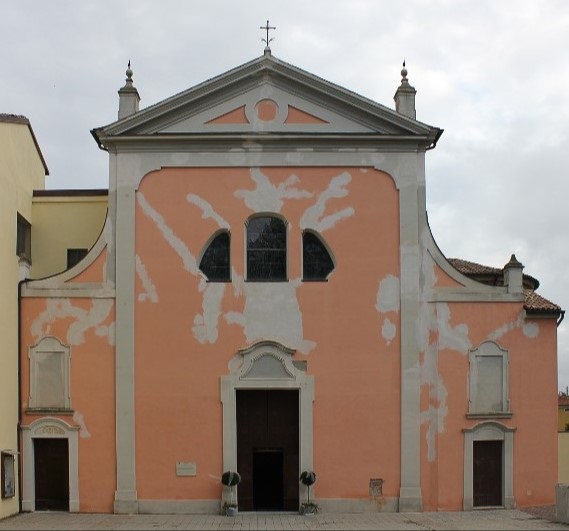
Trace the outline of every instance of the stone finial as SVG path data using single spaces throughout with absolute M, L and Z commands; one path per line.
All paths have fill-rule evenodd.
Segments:
M 118 91 L 119 97 L 119 105 L 118 118 L 121 119 L 138 112 L 140 97 L 138 91 L 133 85 L 132 77 L 133 73 L 129 59 L 126 75 L 125 85 Z
M 403 61 L 403 67 L 401 71 L 402 80 L 394 96 L 396 111 L 401 114 L 412 119 L 416 119 L 415 99 L 416 89 L 410 85 L 407 76 L 408 72 L 405 66 L 405 61 Z
M 513 253 L 508 263 L 503 267 L 504 285 L 507 289 L 508 293 L 523 293 L 523 264 L 519 262 Z

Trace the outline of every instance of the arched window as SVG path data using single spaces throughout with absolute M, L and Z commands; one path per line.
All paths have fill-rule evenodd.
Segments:
M 218 281 L 216 282 L 230 281 L 230 236 L 228 232 L 224 231 L 213 238 L 203 253 L 199 264 L 199 268 L 209 281 Z
M 318 235 L 306 230 L 303 234 L 303 280 L 326 280 L 328 276 L 334 269 L 334 263 L 328 250 Z
M 262 281 L 282 281 L 287 280 L 287 271 L 286 226 L 283 220 L 274 216 L 257 216 L 249 220 L 247 224 L 247 280 Z

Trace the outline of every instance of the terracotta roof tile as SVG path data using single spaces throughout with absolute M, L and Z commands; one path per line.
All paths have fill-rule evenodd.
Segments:
M 488 266 L 460 259 L 452 258 L 447 259 L 459 272 L 480 282 L 491 285 L 503 286 L 503 270 L 498 268 Z M 539 285 L 539 281 L 529 275 L 524 274 L 524 290 L 525 298 L 524 309 L 530 312 L 537 313 L 553 313 L 558 314 L 563 312 L 561 307 L 551 302 L 535 292 Z
M 502 274 L 502 269 L 492 267 L 460 259 L 454 258 L 448 258 L 447 260 L 457 269 L 462 273 L 466 275 L 475 274 Z
M 536 312 L 542 312 L 547 313 L 551 312 L 558 313 L 562 311 L 560 306 L 553 303 L 535 292 L 536 291 L 524 289 L 525 299 L 524 308 L 531 311 Z
M 559 393 L 558 396 L 558 406 L 569 406 L 569 396 L 563 393 Z

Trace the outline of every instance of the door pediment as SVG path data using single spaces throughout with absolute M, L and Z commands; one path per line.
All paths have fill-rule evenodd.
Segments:
M 294 380 L 296 370 L 292 363 L 292 356 L 295 351 L 272 341 L 261 341 L 246 349 L 239 351 L 243 358 L 243 363 L 240 372 L 239 380 Z

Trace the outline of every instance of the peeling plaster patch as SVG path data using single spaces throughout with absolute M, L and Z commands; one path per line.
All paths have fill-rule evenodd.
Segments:
M 201 343 L 216 343 L 218 336 L 218 323 L 221 312 L 221 305 L 225 290 L 225 283 L 208 283 L 203 293 L 203 299 L 202 304 L 203 314 L 197 314 L 194 319 L 193 333 L 196 339 Z
M 138 300 L 142 302 L 148 299 L 149 300 L 154 303 L 158 302 L 158 297 L 155 286 L 150 279 L 145 267 L 138 255 L 136 255 L 136 260 L 135 264 L 137 273 L 143 285 L 145 292 L 138 295 Z
M 351 176 L 348 172 L 344 172 L 332 178 L 326 190 L 320 193 L 316 202 L 312 207 L 307 208 L 301 218 L 299 225 L 301 229 L 309 228 L 317 231 L 321 233 L 335 226 L 338 221 L 345 218 L 353 216 L 355 211 L 351 206 L 340 211 L 324 217 L 324 213 L 328 200 L 334 198 L 341 198 L 347 196 L 349 192 L 346 187 L 351 181 Z
M 238 190 L 234 192 L 235 197 L 243 199 L 247 207 L 255 212 L 272 212 L 279 213 L 282 208 L 284 199 L 294 199 L 309 198 L 314 195 L 310 192 L 293 187 L 299 180 L 296 175 L 291 175 L 284 181 L 277 186 L 273 185 L 268 178 L 263 174 L 259 168 L 252 168 L 250 171 L 252 180 L 255 182 L 256 186 L 255 190 Z
M 439 335 L 438 344 L 439 350 L 448 349 L 455 350 L 463 354 L 467 354 L 472 345 L 468 337 L 468 326 L 465 324 L 460 324 L 454 327 L 450 327 L 450 320 L 451 314 L 450 309 L 447 303 L 436 303 L 437 310 L 436 314 L 438 334 Z
M 235 297 L 237 297 L 242 294 L 242 288 L 244 281 L 243 276 L 239 275 L 239 273 L 234 269 L 236 268 L 232 267 L 232 277 L 233 293 Z
M 236 354 L 236 355 L 232 357 L 230 361 L 228 363 L 228 369 L 230 373 L 234 373 L 239 371 L 243 365 L 244 360 L 242 356 L 240 354 Z
M 523 327 L 525 322 L 525 310 L 522 310 L 519 315 L 516 321 L 510 322 L 505 324 L 498 328 L 488 335 L 488 339 L 491 340 L 496 341 L 509 332 L 517 328 Z M 527 337 L 532 337 L 531 335 Z
M 459 324 L 453 327 L 450 323 L 451 317 L 450 306 L 446 303 L 430 303 L 432 291 L 436 283 L 435 262 L 428 250 L 429 232 L 425 227 L 421 241 L 422 245 L 420 287 L 420 314 L 418 322 L 417 337 L 420 350 L 423 355 L 420 380 L 421 386 L 427 385 L 429 390 L 429 406 L 420 413 L 420 422 L 427 425 L 426 437 L 428 462 L 432 462 L 436 457 L 436 433 L 443 433 L 445 428 L 445 420 L 448 413 L 448 392 L 438 370 L 438 356 L 440 350 L 449 349 L 457 351 L 462 355 L 466 355 L 471 347 L 471 343 L 468 336 L 469 330 L 467 324 Z M 431 342 L 431 331 L 437 339 Z M 412 248 L 407 250 L 412 253 Z
M 525 336 L 529 338 L 536 338 L 539 334 L 539 326 L 537 323 L 529 322 L 524 325 L 522 329 Z
M 70 325 L 67 335 L 67 339 L 70 345 L 76 345 L 84 343 L 85 339 L 84 335 L 87 330 L 98 327 L 109 315 L 113 307 L 113 301 L 106 299 L 92 299 L 92 304 L 90 312 L 84 312 L 80 318 Z
M 91 437 L 91 435 L 86 426 L 84 418 L 84 415 L 78 411 L 75 411 L 73 415 L 73 420 L 80 428 L 79 432 L 79 436 L 83 438 L 87 438 Z
M 381 313 L 392 311 L 398 312 L 400 308 L 400 283 L 398 278 L 392 275 L 388 275 L 380 281 L 376 299 L 376 309 Z
M 137 195 L 138 201 L 145 214 L 152 219 L 166 240 L 182 260 L 185 269 L 192 274 L 200 279 L 198 291 L 203 293 L 202 305 L 203 313 L 195 315 L 192 330 L 195 338 L 201 343 L 216 343 L 218 336 L 218 324 L 221 313 L 221 305 L 225 290 L 225 283 L 207 283 L 198 269 L 196 259 L 185 244 L 166 223 L 164 219 L 157 211 L 152 208 L 140 191 Z M 197 196 L 190 194 L 186 197 L 189 202 L 202 208 L 204 218 L 212 217 L 219 223 L 227 223 L 214 212 L 211 205 Z
M 114 322 L 109 325 L 110 326 L 102 325 L 95 329 L 95 334 L 99 337 L 107 337 L 108 343 L 111 347 L 115 345 L 115 324 Z
M 232 268 L 232 284 L 234 297 L 245 296 L 245 303 L 243 313 L 233 311 L 224 314 L 227 324 L 235 324 L 242 327 L 247 341 L 251 343 L 257 340 L 272 338 L 306 355 L 316 346 L 315 342 L 303 338 L 302 316 L 295 291 L 301 284 L 300 279 L 286 283 L 245 283 L 243 277 Z M 218 327 L 226 284 L 207 283 L 200 273 L 194 256 L 186 245 L 167 224 L 163 216 L 150 205 L 142 193 L 138 191 L 137 200 L 144 214 L 152 220 L 165 239 L 182 260 L 186 270 L 192 274 L 200 277 L 199 292 L 203 294 L 203 313 L 195 315 L 192 329 L 195 338 L 201 343 L 215 343 L 218 338 Z M 251 168 L 250 175 L 257 187 L 253 190 L 236 190 L 234 196 L 243 199 L 248 207 L 255 212 L 280 212 L 286 199 L 312 198 L 314 193 L 296 188 L 299 178 L 293 174 L 276 186 L 257 168 Z M 350 207 L 325 217 L 324 212 L 328 199 L 344 197 L 349 193 L 345 186 L 351 181 L 351 176 L 345 172 L 332 178 L 326 190 L 319 195 L 315 205 L 307 209 L 302 217 L 306 226 L 321 231 L 334 227 L 337 222 L 354 214 L 354 209 Z M 193 194 L 188 194 L 186 198 L 188 202 L 200 208 L 204 219 L 212 218 L 220 227 L 228 229 L 229 225 L 208 202 Z M 386 335 L 392 334 L 387 324 Z
M 195 257 L 191 253 L 185 244 L 173 231 L 166 223 L 163 216 L 153 209 L 141 192 L 137 192 L 137 200 L 143 211 L 155 224 L 160 231 L 167 242 L 178 255 L 181 259 L 186 270 L 196 275 L 198 274 L 198 268 Z
M 46 299 L 46 310 L 40 313 L 31 326 L 31 332 L 37 342 L 43 337 L 50 334 L 52 323 L 59 319 L 63 319 L 71 317 L 75 319 L 68 328 L 66 341 L 70 345 L 78 345 L 84 343 L 85 339 L 84 335 L 87 330 L 94 328 L 97 330 L 103 326 L 100 326 L 107 318 L 113 307 L 113 299 L 92 299 L 91 304 L 91 310 L 86 310 L 73 306 L 69 299 Z M 110 334 L 110 328 L 107 328 L 107 333 Z
M 229 223 L 221 216 L 215 212 L 211 204 L 202 198 L 194 194 L 189 194 L 185 197 L 189 203 L 195 205 L 202 210 L 202 219 L 208 219 L 210 218 L 214 220 L 220 228 L 230 229 Z
M 240 326 L 245 327 L 246 323 L 246 320 L 244 314 L 235 311 L 232 311 L 228 312 L 224 315 L 225 319 L 228 324 L 235 324 Z
M 438 303 L 434 304 L 423 301 L 421 305 L 421 320 L 419 342 L 422 346 L 423 360 L 421 367 L 421 385 L 429 385 L 429 407 L 421 412 L 421 423 L 427 423 L 426 441 L 427 445 L 427 458 L 430 463 L 436 458 L 436 434 L 444 432 L 445 419 L 448 412 L 447 398 L 448 392 L 438 370 L 438 355 L 440 350 L 451 349 L 466 355 L 471 345 L 468 335 L 468 328 L 464 323 L 453 327 L 450 324 L 451 311 L 447 303 Z M 431 331 L 437 332 L 438 340 L 431 344 L 429 339 Z
M 243 326 L 247 342 L 251 344 L 262 339 L 272 339 L 297 350 L 306 355 L 316 346 L 315 342 L 303 339 L 303 333 L 302 316 L 296 295 L 296 290 L 300 284 L 299 280 L 286 283 L 246 283 L 243 287 L 246 301 L 243 313 L 235 312 L 230 312 L 225 315 L 226 321 L 231 324 L 237 324 Z
M 396 325 L 387 318 L 385 318 L 383 323 L 382 330 L 382 337 L 386 340 L 388 345 L 389 345 L 396 335 L 397 329 Z
M 448 392 L 438 372 L 438 348 L 436 343 L 429 345 L 425 353 L 423 365 L 421 367 L 421 384 L 427 383 L 429 386 L 429 398 L 430 404 L 426 410 L 421 411 L 420 416 L 420 422 L 427 424 L 426 440 L 427 444 L 427 458 L 430 463 L 436 458 L 436 434 L 444 432 L 445 420 L 448 410 L 447 402 Z

